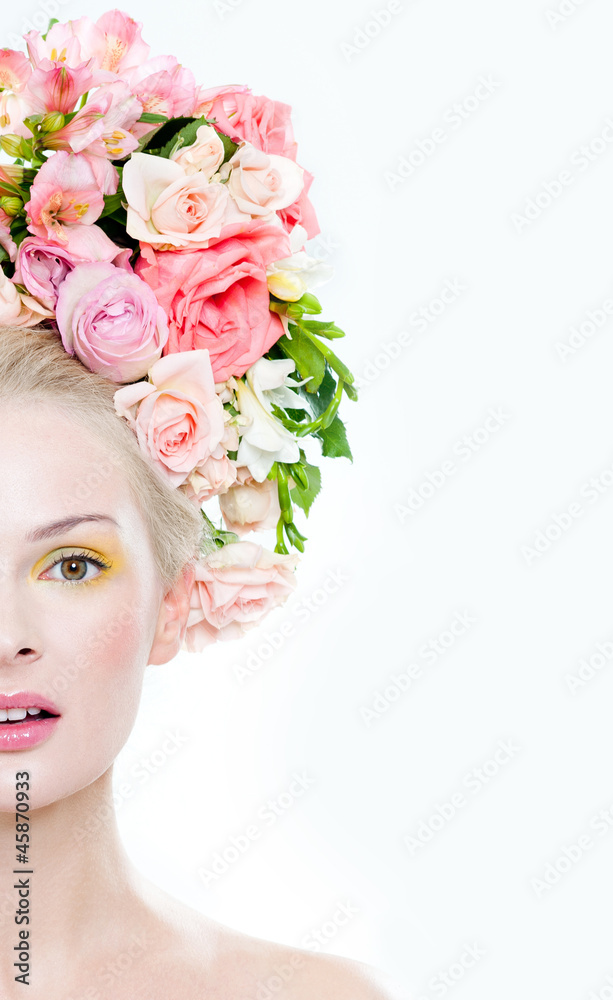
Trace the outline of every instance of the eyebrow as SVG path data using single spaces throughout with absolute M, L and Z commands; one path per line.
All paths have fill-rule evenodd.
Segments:
M 26 542 L 34 542 L 49 538 L 67 531 L 80 524 L 87 522 L 99 522 L 104 521 L 109 522 L 118 527 L 118 523 L 110 516 L 94 513 L 75 515 L 64 518 L 39 527 L 26 534 Z

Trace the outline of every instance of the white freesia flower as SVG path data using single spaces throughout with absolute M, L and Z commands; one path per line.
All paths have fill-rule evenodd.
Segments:
M 311 256 L 303 249 L 307 236 L 306 230 L 301 225 L 296 225 L 290 234 L 291 256 L 274 262 L 267 269 L 268 287 L 270 292 L 283 301 L 298 301 L 307 291 L 320 286 L 330 280 L 334 273 L 334 268 Z
M 295 366 L 292 360 L 272 360 L 261 358 L 246 373 L 247 383 L 240 379 L 235 380 L 235 386 L 238 408 L 242 416 L 250 418 L 250 422 L 243 428 L 236 460 L 237 465 L 247 467 L 256 482 L 263 482 L 275 461 L 291 463 L 299 461 L 300 449 L 298 441 L 271 412 L 272 404 L 294 407 L 300 404 L 300 397 L 287 385 L 303 384 L 288 380 L 287 376 Z

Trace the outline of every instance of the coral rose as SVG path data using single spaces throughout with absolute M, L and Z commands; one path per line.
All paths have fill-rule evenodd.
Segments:
M 266 267 L 274 261 L 290 255 L 289 235 L 279 226 L 258 221 L 249 224 L 245 232 L 216 242 L 205 251 L 150 251 L 142 254 L 136 265 L 136 272 L 152 289 L 168 318 L 169 338 L 163 354 L 205 348 L 209 350 L 215 382 L 223 382 L 232 375 L 241 375 L 271 347 L 285 331 L 279 316 L 270 311 Z

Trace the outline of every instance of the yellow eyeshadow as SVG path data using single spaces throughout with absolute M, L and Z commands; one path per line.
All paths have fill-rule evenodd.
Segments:
M 101 551 L 85 545 L 74 544 L 61 546 L 47 553 L 37 561 L 30 574 L 30 579 L 38 579 L 40 574 L 48 571 L 60 562 L 71 558 L 87 560 L 89 558 L 100 561 L 103 565 L 99 566 L 99 572 L 90 579 L 70 581 L 52 580 L 44 580 L 38 582 L 51 583 L 73 583 L 82 586 L 101 581 L 115 575 L 125 565 L 125 559 L 116 552 L 112 556 L 105 554 Z

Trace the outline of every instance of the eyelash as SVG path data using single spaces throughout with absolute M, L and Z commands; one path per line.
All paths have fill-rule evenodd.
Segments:
M 91 563 L 99 567 L 103 571 L 111 568 L 111 563 L 107 562 L 100 557 L 92 555 L 84 551 L 74 551 L 62 553 L 43 571 L 47 573 L 54 567 L 66 561 L 75 560 Z M 85 579 L 79 580 L 70 580 L 54 581 L 70 585 L 80 584 L 81 585 L 93 582 L 100 574 L 89 580 Z

